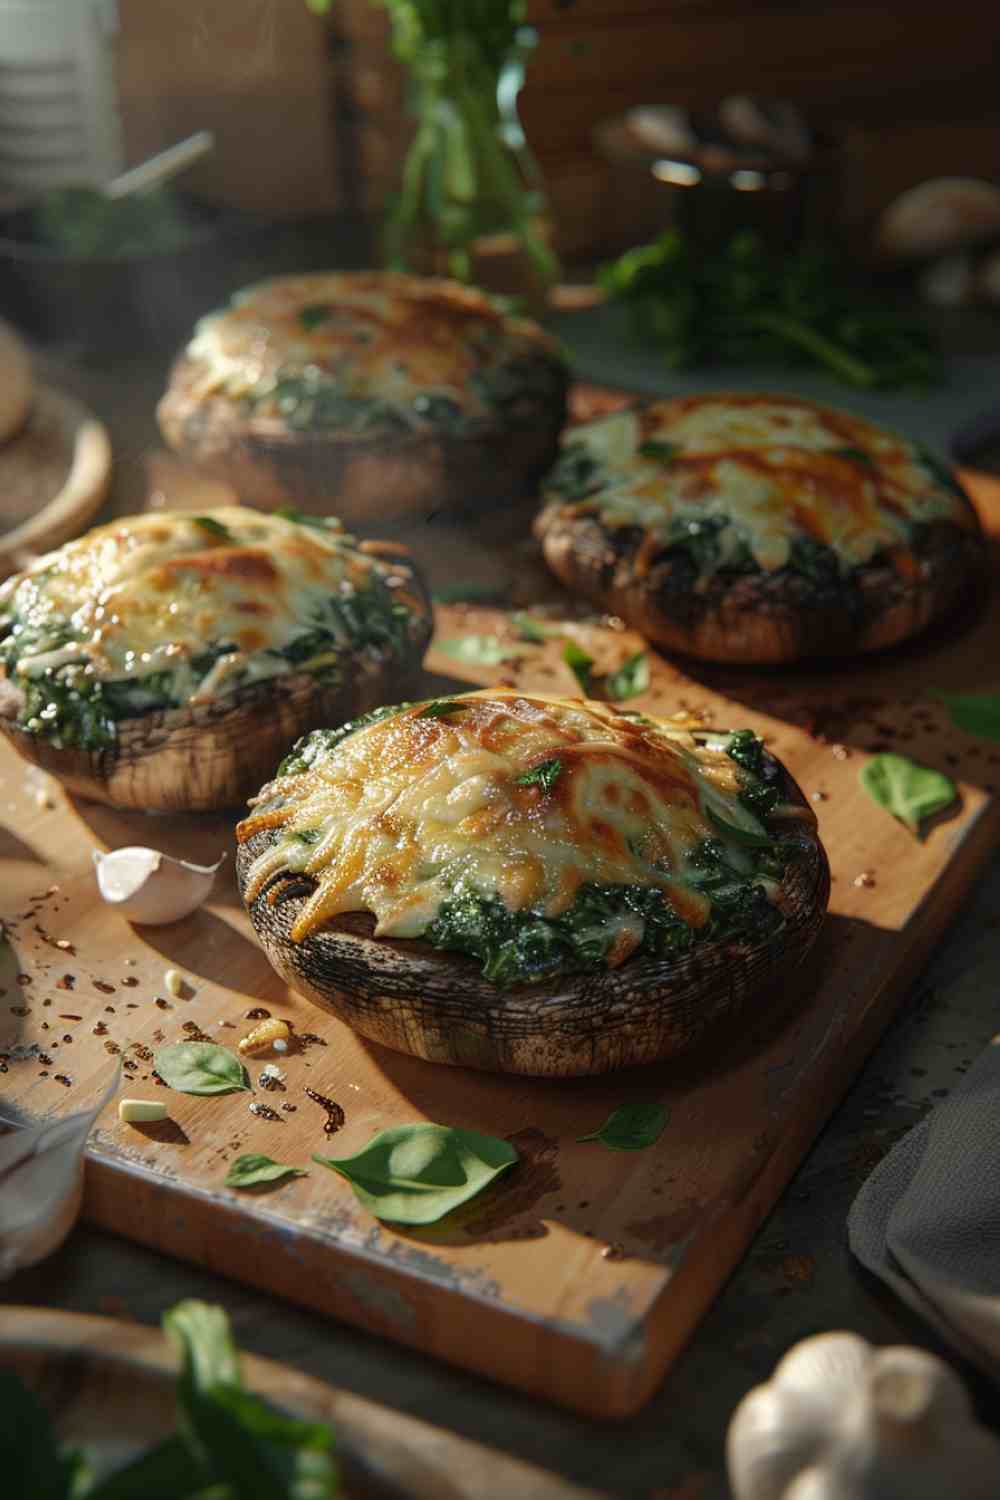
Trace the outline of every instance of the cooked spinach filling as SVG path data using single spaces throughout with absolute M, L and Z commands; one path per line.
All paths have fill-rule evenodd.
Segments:
M 762 880 L 780 880 L 788 864 L 801 855 L 801 843 L 774 835 L 745 837 L 742 830 L 725 824 L 718 837 L 705 838 L 691 854 L 685 881 L 711 901 L 709 920 L 701 927 L 692 927 L 668 904 L 659 885 L 607 885 L 590 882 L 581 886 L 569 910 L 551 919 L 529 909 L 510 911 L 500 898 L 459 882 L 419 940 L 476 959 L 485 977 L 500 986 L 536 983 L 555 976 L 604 969 L 622 931 L 642 934 L 630 958 L 679 956 L 705 941 L 759 941 L 779 931 L 785 918 L 768 898 Z M 732 733 L 724 748 L 737 765 L 741 803 L 764 821 L 780 797 L 780 770 L 751 730 Z M 403 704 L 376 710 L 334 729 L 314 731 L 300 740 L 278 769 L 278 777 L 305 771 L 350 736 L 411 706 Z M 319 841 L 322 830 L 296 831 L 295 840 L 307 844 Z
M 348 393 L 337 376 L 312 366 L 300 371 L 290 369 L 280 374 L 275 384 L 260 388 L 245 398 L 250 411 L 273 404 L 289 429 L 300 432 L 346 431 L 361 436 L 376 432 L 383 435 L 400 435 L 427 427 L 454 436 L 465 436 L 482 427 L 483 417 L 442 392 L 427 391 L 393 401 L 374 395 Z M 535 411 L 537 402 L 559 397 L 564 383 L 562 372 L 548 360 L 508 360 L 478 369 L 468 383 L 485 407 L 512 424 Z
M 743 537 L 734 542 L 731 532 L 723 545 L 723 535 L 731 526 L 730 518 L 723 514 L 672 516 L 660 558 L 680 574 L 675 581 L 681 587 L 718 574 L 754 574 L 763 572 Z M 790 572 L 805 580 L 818 594 L 835 590 L 846 608 L 863 606 L 855 579 L 860 567 L 844 564 L 833 548 L 808 535 L 793 538 L 788 564 L 775 573 Z M 568 443 L 545 481 L 545 492 L 572 503 L 589 501 L 605 484 L 608 471 L 583 443 Z M 964 494 L 949 469 L 927 450 L 917 449 L 918 456 L 933 481 L 953 493 Z M 928 525 L 917 521 L 905 522 L 906 537 L 910 547 L 919 554 L 924 548 Z M 677 445 L 645 443 L 639 452 L 663 462 L 673 458 Z M 872 465 L 874 461 L 860 449 L 846 448 L 835 451 L 859 464 Z M 670 452 L 662 456 L 649 451 L 660 446 Z M 597 508 L 583 503 L 584 511 Z M 638 527 L 628 529 L 641 536 Z M 879 553 L 870 561 L 879 562 Z
M 17 673 L 20 660 L 74 644 L 77 638 L 65 618 L 22 619 L 16 614 L 0 615 L 0 661 L 9 680 L 21 688 L 24 700 L 17 719 L 17 725 L 58 745 L 93 750 L 114 747 L 119 721 L 183 705 L 195 692 L 221 657 L 239 651 L 235 642 L 222 640 L 209 644 L 179 670 L 162 670 L 110 680 L 96 678 L 83 659 L 50 668 L 36 677 Z M 330 681 L 340 675 L 345 648 L 352 652 L 366 648 L 402 654 L 408 639 L 409 613 L 374 573 L 364 588 L 346 596 L 327 596 L 301 632 L 279 649 L 268 649 L 259 654 L 276 658 L 282 663 L 272 672 L 252 672 L 248 666 L 237 665 L 218 690 L 228 695 L 260 677 L 278 676 L 290 668 Z M 317 525 L 315 517 L 302 522 Z

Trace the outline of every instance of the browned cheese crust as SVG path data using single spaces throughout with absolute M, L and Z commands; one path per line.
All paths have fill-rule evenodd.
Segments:
M 662 647 L 708 661 L 772 664 L 882 650 L 912 637 L 981 596 L 985 575 L 985 542 L 974 508 L 954 479 L 936 481 L 928 470 L 927 486 L 947 499 L 929 510 L 912 537 L 876 546 L 869 557 L 819 578 L 792 565 L 699 571 L 663 530 L 602 508 L 599 492 L 578 501 L 549 492 L 534 527 L 548 565 L 570 589 L 620 617 Z M 725 507 L 715 479 L 721 462 L 782 488 L 788 536 L 829 544 L 830 532 L 846 518 L 852 544 L 872 518 L 903 519 L 907 509 L 899 474 L 915 449 L 860 418 L 791 397 L 726 395 L 659 402 L 638 412 L 640 442 L 664 443 L 698 405 L 721 401 L 745 411 L 778 404 L 794 412 L 813 412 L 837 444 L 820 451 L 796 450 L 794 441 L 721 445 L 703 453 L 681 441 L 664 467 L 663 482 L 680 485 L 686 517 L 699 505 Z
M 554 459 L 566 409 L 567 371 L 553 341 L 535 323 L 503 315 L 484 294 L 451 282 L 378 272 L 313 274 L 280 278 L 245 292 L 225 311 L 205 319 L 175 364 L 157 412 L 161 431 L 172 448 L 231 485 L 242 501 L 267 508 L 286 503 L 317 512 L 335 511 L 349 525 L 374 526 L 454 508 L 480 508 L 527 493 Z M 386 403 L 359 423 L 331 411 L 310 421 L 280 393 L 304 373 L 356 401 Z M 221 347 L 226 365 L 215 362 Z

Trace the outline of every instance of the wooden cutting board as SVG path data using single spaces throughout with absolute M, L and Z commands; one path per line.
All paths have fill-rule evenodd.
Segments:
M 91 848 L 143 843 L 205 863 L 232 846 L 232 818 L 127 816 L 72 799 L 0 747 L 0 907 L 9 933 L 0 960 L 0 1114 L 26 1118 L 78 1108 L 99 1095 L 119 1057 L 126 1059 L 128 1094 L 166 1098 L 171 1118 L 157 1126 L 123 1126 L 109 1107 L 89 1146 L 85 1210 L 97 1224 L 596 1417 L 624 1417 L 644 1403 L 730 1271 L 924 963 L 998 839 L 1000 746 L 955 730 L 933 692 L 998 688 L 999 595 L 986 611 L 912 647 L 866 663 L 786 673 L 676 667 L 654 656 L 650 691 L 633 706 L 666 712 L 693 708 L 717 728 L 748 725 L 763 733 L 814 801 L 834 872 L 830 918 L 808 963 L 734 1035 L 713 1038 L 688 1060 L 594 1080 L 547 1082 L 497 1077 L 422 1063 L 369 1045 L 283 986 L 258 950 L 234 889 L 231 857 L 206 908 L 172 927 L 135 929 L 99 902 L 90 868 Z M 348 1156 L 384 1126 L 425 1118 L 512 1138 L 522 1162 L 443 1226 L 401 1232 L 368 1216 L 341 1179 L 309 1161 L 313 1152 Z M 542 599 L 604 671 L 642 645 L 617 622 L 588 624 L 546 577 L 516 509 L 473 527 L 435 522 L 412 540 L 435 586 L 471 579 L 500 588 L 520 606 Z M 256 1094 L 279 1118 L 252 1115 L 248 1095 L 198 1098 L 168 1092 L 152 1078 L 152 1048 L 198 1031 L 233 1047 L 252 1025 L 246 1012 L 260 1005 L 289 1020 L 302 1042 L 285 1058 L 286 1092 Z M 559 642 L 524 644 L 506 613 L 477 606 L 439 606 L 437 641 L 471 633 L 497 635 L 515 653 L 495 668 L 462 667 L 436 648 L 429 659 L 428 694 L 462 679 L 573 693 Z M 895 747 L 957 779 L 962 803 L 918 841 L 866 798 L 857 781 L 868 751 Z M 576 1139 L 635 1097 L 665 1099 L 671 1120 L 655 1148 L 624 1154 Z M 310 1167 L 309 1175 L 258 1195 L 223 1188 L 227 1163 L 247 1150 Z M 992 533 L 1000 538 L 1000 483 L 966 475 Z M 340 1103 L 347 1121 L 332 1140 L 306 1086 Z M 182 998 L 169 994 L 163 974 L 175 966 L 191 981 Z M 172 503 L 182 503 L 165 466 L 157 481 Z M 18 1061 L 12 1047 L 36 1043 L 44 1054 Z

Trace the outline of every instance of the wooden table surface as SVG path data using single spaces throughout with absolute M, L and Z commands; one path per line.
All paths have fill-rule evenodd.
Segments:
M 618 1426 L 600 1426 L 254 1291 L 83 1225 L 55 1257 L 0 1287 L 5 1301 L 110 1314 L 150 1324 L 181 1296 L 200 1296 L 229 1310 L 241 1346 L 395 1409 L 595 1489 L 637 1500 L 723 1500 L 726 1494 L 721 1445 L 735 1404 L 796 1340 L 823 1329 L 851 1328 L 878 1343 L 908 1341 L 947 1355 L 970 1381 L 983 1418 L 1000 1427 L 1000 1401 L 921 1324 L 852 1263 L 843 1225 L 854 1194 L 884 1151 L 946 1093 L 996 1031 L 996 996 L 1000 962 L 990 955 L 1000 917 L 999 859 L 989 868 L 901 1012 L 661 1389 L 639 1415 Z M 163 377 L 164 359 L 83 363 L 53 354 L 42 361 L 46 377 L 83 396 L 111 429 L 117 461 L 111 507 L 118 514 L 135 507 L 135 495 L 158 481 L 147 455 L 155 440 L 151 406 Z M 977 414 L 1000 359 L 960 362 L 946 396 L 948 417 Z M 596 370 L 590 351 L 597 322 L 576 322 L 588 375 L 669 390 L 648 365 Z M 925 435 L 943 444 L 941 404 L 920 422 Z M 814 389 L 806 391 L 873 411 L 838 388 Z

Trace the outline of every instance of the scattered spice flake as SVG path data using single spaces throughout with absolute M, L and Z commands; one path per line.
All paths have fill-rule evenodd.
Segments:
M 165 998 L 160 996 L 155 997 L 155 1005 L 162 1010 L 168 1010 L 173 1008 Z
M 306 1096 L 327 1112 L 327 1119 L 324 1125 L 324 1134 L 330 1136 L 336 1133 L 345 1123 L 345 1116 L 344 1111 L 340 1105 L 331 1099 L 307 1087 L 304 1091 Z
M 129 1044 L 129 1050 L 135 1054 L 141 1061 L 148 1062 L 152 1061 L 154 1053 L 147 1045 L 137 1041 L 135 1041 Z
M 73 1041 L 73 1037 L 71 1033 L 67 1033 L 63 1035 L 62 1039 L 64 1043 L 70 1043 Z
M 288 1113 L 292 1113 L 296 1112 L 297 1107 L 294 1103 L 285 1102 L 280 1105 L 282 1110 Z
M 70 1013 L 58 1013 L 58 1018 L 70 1021 L 80 1021 L 83 1019 L 81 1015 Z
M 269 1106 L 258 1101 L 253 1101 L 249 1107 L 250 1113 L 260 1118 L 272 1121 L 283 1123 L 280 1114 Z
M 138 977 L 132 976 L 125 976 L 121 981 L 122 985 L 130 988 L 137 987 L 139 983 Z M 129 960 L 125 962 L 135 962 Z
M 854 878 L 853 885 L 860 888 L 870 888 L 876 886 L 876 881 L 873 872 L 867 870 L 862 872 Z
M 55 1074 L 55 1080 L 67 1087 L 70 1087 L 72 1083 L 72 1079 L 69 1075 L 61 1074 Z
M 814 802 L 825 802 L 828 798 L 828 793 L 822 790 L 816 789 L 810 795 L 810 800 Z
M 105 1013 L 115 1014 L 115 1007 L 109 1004 L 104 1007 Z
M 182 1030 L 186 1035 L 188 1040 L 202 1042 L 212 1042 L 212 1038 L 203 1031 L 195 1021 L 188 1021 L 182 1024 Z
M 92 1034 L 98 1036 L 106 1036 L 108 1031 L 107 1024 L 99 1020 L 92 1029 Z
M 263 1020 L 271 1018 L 271 1013 L 267 1008 L 257 1006 L 249 1010 L 245 1014 L 244 1019 L 249 1020 Z
M 107 994 L 111 994 L 115 993 L 115 986 L 101 980 L 94 979 L 92 982 L 95 988 L 102 993 Z

